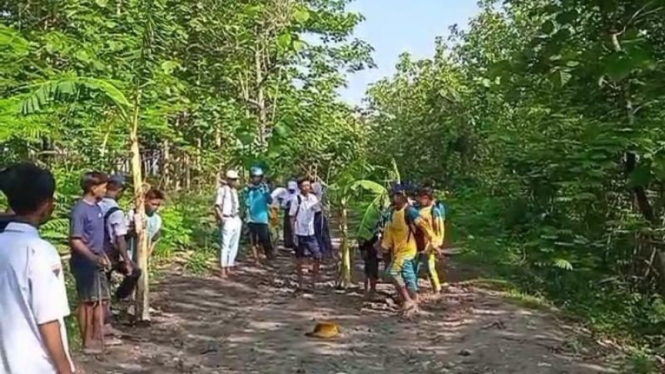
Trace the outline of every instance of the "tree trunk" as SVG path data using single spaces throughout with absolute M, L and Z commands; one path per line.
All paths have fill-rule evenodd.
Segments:
M 140 94 L 140 90 L 137 94 L 131 126 L 130 137 L 132 158 L 131 162 L 134 188 L 135 204 L 135 215 L 134 220 L 136 233 L 138 266 L 143 270 L 141 278 L 139 279 L 135 309 L 137 321 L 150 321 L 149 292 L 148 248 L 148 240 L 144 223 L 146 218 L 144 201 L 145 197 L 145 192 L 143 186 L 143 181 L 140 149 L 138 135 Z
M 259 47 L 256 48 L 255 55 L 255 62 L 257 89 L 257 98 L 256 102 L 258 107 L 259 124 L 258 139 L 259 152 L 265 151 L 267 147 L 267 140 L 268 114 L 266 106 L 265 93 L 263 87 L 264 74 L 263 69 L 262 59 Z
M 170 178 L 171 180 L 170 171 L 170 161 L 169 144 L 168 140 L 164 140 L 162 144 L 162 172 L 165 190 L 170 188 Z
M 347 202 L 344 198 L 341 205 L 339 226 L 340 232 L 340 238 L 341 242 L 340 247 L 341 256 L 340 273 L 338 284 L 340 288 L 348 288 L 352 286 L 352 267 L 351 250 L 348 238 L 348 215 Z

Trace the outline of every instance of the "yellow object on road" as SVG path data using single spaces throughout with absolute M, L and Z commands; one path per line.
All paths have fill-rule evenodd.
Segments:
M 318 323 L 312 332 L 306 333 L 306 336 L 327 339 L 333 338 L 339 335 L 341 330 L 337 324 L 333 323 Z

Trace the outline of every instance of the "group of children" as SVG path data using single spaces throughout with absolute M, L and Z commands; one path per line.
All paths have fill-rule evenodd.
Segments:
M 243 206 L 241 210 L 239 195 L 239 174 L 233 170 L 227 171 L 225 183 L 218 189 L 215 204 L 216 216 L 221 226 L 220 276 L 224 278 L 233 273 L 243 224 L 240 215 L 244 214 L 249 233 L 254 261 L 260 262 L 259 253 L 263 252 L 269 266 L 275 256 L 272 238 L 276 231 L 270 227 L 279 225 L 278 211 L 283 211 L 283 224 L 284 246 L 295 251 L 297 276 L 300 288 L 304 286 L 303 269 L 308 258 L 313 259 L 312 270 L 314 279 L 318 278 L 322 258 L 333 255 L 332 244 L 330 238 L 327 219 L 323 211 L 323 198 L 325 186 L 322 182 L 316 182 L 307 177 L 296 181 L 288 181 L 286 189 L 280 188 L 272 189 L 266 181 L 263 171 L 260 167 L 252 167 L 250 171 L 250 182 L 241 192 Z
M 383 261 L 385 265 L 385 277 L 392 281 L 396 289 L 403 312 L 408 313 L 416 309 L 418 302 L 418 275 L 423 267 L 431 283 L 433 293 L 440 293 L 442 288 L 436 266 L 436 260 L 442 249 L 445 233 L 445 210 L 441 204 L 435 200 L 432 187 L 424 186 L 416 191 L 414 202 L 409 195 L 414 191 L 410 186 L 398 183 L 392 187 L 391 206 L 385 211 L 377 224 L 373 237 L 360 243 L 360 247 L 365 263 L 365 287 L 371 296 L 376 292 L 376 286 L 380 277 L 379 264 Z
M 279 224 L 278 211 L 283 210 L 283 233 L 284 247 L 295 250 L 296 270 L 299 287 L 304 287 L 303 270 L 308 259 L 312 260 L 312 275 L 315 282 L 319 274 L 321 261 L 324 256 L 332 256 L 333 252 L 326 218 L 322 211 L 322 198 L 325 185 L 307 178 L 288 182 L 286 188 L 271 189 L 259 167 L 250 169 L 251 183 L 242 190 L 242 209 L 239 198 L 239 174 L 234 170 L 227 172 L 225 184 L 218 189 L 215 207 L 217 217 L 221 224 L 221 276 L 226 277 L 233 272 L 243 224 L 240 215 L 244 211 L 255 261 L 259 263 L 259 253 L 262 248 L 269 265 L 274 256 L 274 247 L 269 226 Z M 433 189 L 426 185 L 416 191 L 409 185 L 397 183 L 392 188 L 391 205 L 384 213 L 371 239 L 359 242 L 365 263 L 366 289 L 370 295 L 374 294 L 380 277 L 379 264 L 385 262 L 385 274 L 395 285 L 403 310 L 408 313 L 418 305 L 418 275 L 423 268 L 431 283 L 434 294 L 442 291 L 436 265 L 436 260 L 442 249 L 445 232 L 445 209 L 434 197 Z
M 64 317 L 70 314 L 60 255 L 53 245 L 41 238 L 38 230 L 52 215 L 55 205 L 55 181 L 50 171 L 29 163 L 22 163 L 11 166 L 0 173 L 0 189 L 7 198 L 9 209 L 0 218 L 0 338 L 0 372 L 36 374 L 49 373 L 74 373 L 74 368 L 68 351 Z M 134 229 L 136 217 L 133 211 L 123 213 L 118 203 L 126 187 L 123 176 L 109 176 L 99 172 L 88 172 L 81 179 L 82 197 L 71 210 L 69 245 L 71 250 L 70 269 L 75 280 L 78 304 L 77 315 L 84 351 L 91 354 L 100 353 L 104 345 L 120 344 L 116 330 L 111 327 L 110 294 L 110 279 L 113 272 L 120 272 L 124 278 L 115 293 L 117 299 L 131 298 L 142 272 L 135 262 L 136 235 Z M 152 188 L 145 196 L 146 219 L 143 223 L 153 247 L 161 228 L 161 217 L 156 213 L 164 201 L 164 193 Z

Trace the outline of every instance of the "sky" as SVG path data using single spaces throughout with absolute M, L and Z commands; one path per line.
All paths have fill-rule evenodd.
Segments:
M 480 12 L 475 0 L 356 0 L 349 5 L 349 11 L 359 12 L 365 16 L 365 21 L 358 26 L 354 36 L 370 43 L 374 49 L 373 57 L 378 68 L 361 71 L 348 77 L 348 87 L 340 91 L 342 98 L 352 104 L 360 104 L 362 99 L 369 84 L 394 73 L 394 67 L 400 54 L 407 51 L 416 58 L 432 57 L 434 53 L 434 41 L 436 36 L 448 36 L 448 26 L 455 24 L 464 29 L 470 18 Z

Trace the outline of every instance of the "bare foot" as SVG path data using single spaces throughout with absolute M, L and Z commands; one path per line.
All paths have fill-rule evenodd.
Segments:
M 105 324 L 103 328 L 103 332 L 105 336 L 110 336 L 119 337 L 123 335 L 122 332 L 121 332 L 114 328 L 109 324 Z
M 83 352 L 87 355 L 96 355 L 101 354 L 103 353 L 101 341 L 93 341 L 95 342 L 90 342 L 83 348 Z

